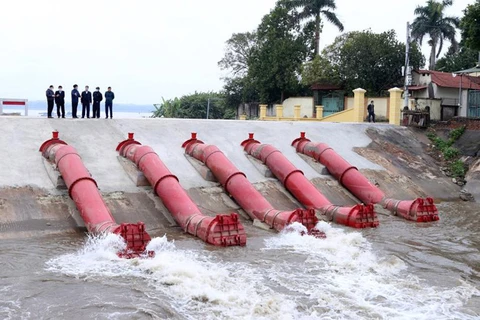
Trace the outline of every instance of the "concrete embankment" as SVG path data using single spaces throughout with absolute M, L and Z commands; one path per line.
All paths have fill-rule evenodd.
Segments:
M 69 232 L 82 226 L 73 203 L 68 197 L 66 190 L 57 189 L 49 177 L 41 155 L 38 149 L 45 140 L 50 139 L 52 131 L 58 131 L 61 139 L 76 148 L 86 166 L 95 180 L 117 222 L 129 222 L 144 221 L 151 233 L 160 235 L 174 232 L 179 237 L 184 237 L 168 216 L 168 212 L 149 187 L 136 187 L 118 160 L 115 149 L 118 143 L 126 138 L 128 132 L 135 132 L 135 140 L 152 147 L 202 210 L 208 215 L 242 210 L 224 192 L 218 183 L 204 180 L 187 159 L 181 146 L 184 141 L 190 138 L 190 132 L 197 132 L 199 140 L 218 146 L 272 204 L 280 209 L 293 209 L 300 206 L 276 180 L 265 176 L 244 153 L 239 143 L 251 132 L 263 143 L 273 144 L 296 166 L 335 204 L 353 204 L 358 201 L 327 174 L 320 165 L 297 154 L 290 144 L 303 131 L 307 132 L 307 137 L 313 141 L 325 142 L 377 184 L 390 197 L 401 199 L 411 199 L 421 196 L 431 196 L 437 199 L 458 199 L 459 187 L 443 176 L 434 161 L 424 151 L 427 141 L 423 140 L 422 135 L 405 128 L 386 125 L 323 123 L 202 120 L 145 119 L 47 119 L 12 117 L 0 117 L 0 152 L 0 236 L 12 236 L 42 232 Z M 244 219 L 245 226 L 252 223 Z

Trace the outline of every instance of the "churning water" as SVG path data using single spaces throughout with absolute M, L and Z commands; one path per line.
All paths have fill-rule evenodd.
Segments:
M 214 248 L 198 245 L 198 240 L 171 241 L 166 236 L 154 238 L 148 247 L 156 253 L 155 258 L 126 260 L 116 257 L 116 251 L 124 245 L 119 237 L 112 235 L 83 239 L 63 237 L 58 240 L 44 238 L 27 241 L 4 241 L 0 246 L 2 274 L 0 290 L 0 318 L 21 319 L 91 318 L 102 319 L 391 319 L 480 319 L 480 261 L 478 233 L 479 223 L 478 214 L 447 204 L 442 206 L 446 213 L 440 222 L 419 226 L 394 217 L 383 217 L 381 228 L 361 231 L 320 223 L 318 227 L 326 232 L 327 239 L 299 235 L 303 227 L 297 224 L 280 234 L 258 232 L 251 237 L 246 248 Z M 474 220 L 462 218 L 459 214 L 468 215 Z

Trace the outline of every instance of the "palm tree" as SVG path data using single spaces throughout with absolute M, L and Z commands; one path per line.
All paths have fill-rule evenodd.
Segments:
M 286 6 L 290 9 L 300 9 L 299 19 L 304 20 L 309 19 L 314 19 L 315 25 L 315 55 L 319 54 L 320 35 L 322 23 L 322 15 L 328 21 L 337 27 L 340 31 L 344 31 L 344 27 L 333 11 L 336 9 L 335 0 L 285 0 Z
M 440 2 L 432 0 L 428 0 L 425 6 L 418 6 L 414 12 L 417 17 L 415 19 L 412 25 L 412 37 L 421 44 L 424 36 L 428 34 L 431 37 L 428 43 L 431 47 L 429 62 L 429 69 L 434 71 L 437 59 L 442 51 L 444 39 L 449 40 L 454 48 L 458 48 L 458 44 L 455 38 L 456 33 L 456 29 L 459 25 L 459 19 L 456 17 L 448 17 L 444 16 L 444 10 L 453 4 L 453 0 L 444 0 Z

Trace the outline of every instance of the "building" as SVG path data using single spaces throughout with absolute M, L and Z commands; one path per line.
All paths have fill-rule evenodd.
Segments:
M 439 120 L 447 120 L 455 116 L 470 117 L 480 117 L 480 106 L 478 102 L 480 95 L 480 82 L 479 78 L 463 74 L 455 74 L 436 71 L 424 70 L 413 71 L 412 80 L 413 84 L 409 86 L 409 90 L 411 97 L 415 102 L 415 107 L 422 106 L 429 106 L 433 113 L 439 113 Z

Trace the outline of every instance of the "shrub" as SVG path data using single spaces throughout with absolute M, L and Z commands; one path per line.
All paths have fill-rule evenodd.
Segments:
M 427 132 L 426 136 L 432 141 L 437 137 L 435 133 L 433 132 Z
M 458 149 L 457 149 L 453 147 L 446 147 L 443 152 L 444 158 L 447 160 L 451 160 L 457 157 L 458 157 L 459 153 Z
M 460 160 L 456 160 L 450 164 L 450 170 L 454 178 L 455 177 L 464 177 L 466 172 L 464 163 Z
M 436 148 L 442 152 L 447 148 L 451 146 L 445 141 L 439 137 L 435 137 L 432 141 L 434 144 Z
M 456 141 L 462 136 L 466 129 L 466 126 L 463 126 L 452 130 L 449 134 L 449 140 L 450 140 L 454 141 L 452 143 Z

